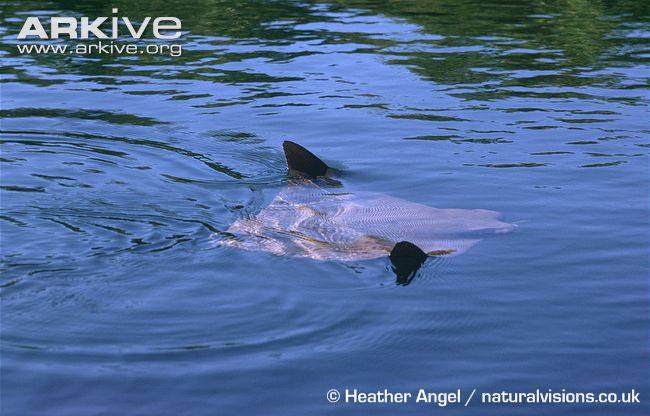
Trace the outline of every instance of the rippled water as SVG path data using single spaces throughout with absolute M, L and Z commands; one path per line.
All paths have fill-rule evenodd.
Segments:
M 2 152 L 1 156 L 2 308 L 2 413 L 9 415 L 54 414 L 422 414 L 440 410 L 434 405 L 348 405 L 327 403 L 324 395 L 330 388 L 372 390 L 533 391 L 538 388 L 574 391 L 641 391 L 642 406 L 600 405 L 451 406 L 441 411 L 450 414 L 644 414 L 648 405 L 648 75 L 650 6 L 641 0 L 616 2 L 571 0 L 547 2 L 445 1 L 252 2 L 247 1 L 143 2 L 2 2 Z M 317 261 L 213 245 L 210 236 L 224 231 L 238 219 L 256 215 L 286 184 L 285 164 L 280 145 L 287 138 L 306 145 L 340 171 L 346 187 L 379 192 L 437 208 L 493 209 L 518 226 L 516 232 L 485 240 L 458 257 L 430 259 L 409 286 L 397 286 L 387 258 L 357 262 Z M 178 16 L 183 22 L 183 56 L 19 55 L 15 37 L 27 15 L 110 16 L 112 6 L 125 16 Z

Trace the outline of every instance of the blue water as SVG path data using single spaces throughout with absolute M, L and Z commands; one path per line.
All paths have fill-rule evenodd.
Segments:
M 647 415 L 649 400 L 648 173 L 648 75 L 650 6 L 643 1 L 587 2 L 383 1 L 310 2 L 152 1 L 138 2 L 2 2 L 1 169 L 2 308 L 1 407 L 2 415 L 177 415 L 318 414 Z M 305 145 L 341 172 L 341 182 L 354 189 L 380 192 L 438 208 L 491 209 L 518 226 L 515 232 L 485 239 L 462 256 L 429 259 L 408 286 L 397 286 L 388 259 L 353 262 L 325 262 L 215 246 L 210 240 L 237 219 L 258 213 L 287 182 L 281 143 L 288 138 Z M 16 34 L 29 15 L 109 16 L 113 6 L 124 16 L 178 16 L 183 22 L 183 55 L 94 56 L 18 54 Z M 535 391 L 640 392 L 641 404 L 551 404 L 481 405 L 481 392 Z M 325 392 L 330 389 L 462 391 L 463 402 L 474 388 L 478 389 L 470 405 L 328 403 Z

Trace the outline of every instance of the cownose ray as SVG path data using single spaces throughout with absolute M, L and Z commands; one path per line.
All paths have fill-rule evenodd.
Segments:
M 334 171 L 307 149 L 290 141 L 284 141 L 283 148 L 289 171 L 289 183 L 269 204 L 254 216 L 236 220 L 216 243 L 221 246 L 230 246 L 253 251 L 261 250 L 275 254 L 305 257 L 317 260 L 357 261 L 389 256 L 399 284 L 408 284 L 428 256 L 451 256 L 460 254 L 479 242 L 486 235 L 509 232 L 515 227 L 499 220 L 499 212 L 480 209 L 458 209 L 436 208 L 375 192 L 348 192 L 333 178 Z

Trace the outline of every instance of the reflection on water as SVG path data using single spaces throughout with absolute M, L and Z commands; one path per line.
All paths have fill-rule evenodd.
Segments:
M 647 348 L 648 196 L 648 3 L 640 1 L 367 1 L 323 2 L 198 0 L 133 2 L 118 0 L 113 2 L 11 1 L 3 2 L 0 164 L 3 414 L 85 414 L 108 408 L 120 413 L 252 413 L 261 402 L 273 413 L 369 412 L 326 403 L 324 393 L 332 387 L 405 391 L 412 388 L 501 390 L 567 389 L 586 391 L 648 390 Z M 210 235 L 223 234 L 239 218 L 255 217 L 287 185 L 280 142 L 292 138 L 330 158 L 324 161 L 341 172 L 343 183 L 434 207 L 495 210 L 520 226 L 517 232 L 479 244 L 460 257 L 428 259 L 416 273 L 395 278 L 389 258 L 347 263 L 275 256 L 210 245 Z M 27 15 L 110 16 L 114 6 L 122 17 L 177 16 L 183 21 L 183 55 L 19 55 L 15 37 Z M 609 414 L 624 408 L 591 406 L 531 407 L 539 414 Z M 376 406 L 372 412 L 423 412 L 420 406 L 396 408 Z M 519 407 L 499 408 L 501 414 L 520 414 Z M 643 409 L 631 406 L 625 414 L 643 414 Z

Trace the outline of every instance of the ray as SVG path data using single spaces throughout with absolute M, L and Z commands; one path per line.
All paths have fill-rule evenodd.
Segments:
M 431 256 L 452 256 L 462 254 L 487 236 L 511 232 L 515 225 L 499 220 L 499 212 L 479 209 L 436 208 L 377 192 L 353 191 L 341 187 L 340 183 L 324 177 L 334 175 L 333 171 L 309 151 L 292 142 L 285 142 L 284 147 L 288 162 L 290 178 L 288 185 L 278 193 L 268 206 L 252 217 L 238 219 L 227 230 L 228 237 L 220 236 L 216 241 L 216 245 L 233 247 L 253 251 L 265 251 L 277 255 L 304 257 L 322 261 L 357 261 L 389 256 L 393 265 L 405 264 L 396 259 L 405 253 L 408 258 L 419 258 L 419 253 Z M 399 251 L 396 245 L 407 242 Z M 301 157 L 301 148 L 306 152 Z

